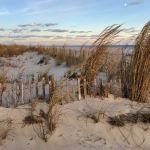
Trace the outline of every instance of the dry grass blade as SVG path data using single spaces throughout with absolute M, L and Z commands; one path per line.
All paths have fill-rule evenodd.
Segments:
M 140 102 L 147 102 L 149 94 L 150 75 L 150 20 L 143 28 L 137 37 L 135 41 L 135 44 L 134 49 L 129 60 L 125 60 L 124 53 L 122 53 L 122 65 L 121 74 L 123 85 L 123 89 L 125 92 L 125 97 L 127 97 L 135 101 Z

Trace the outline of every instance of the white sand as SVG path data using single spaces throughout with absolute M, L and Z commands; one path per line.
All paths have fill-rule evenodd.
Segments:
M 129 124 L 124 127 L 120 127 L 120 128 L 111 126 L 106 122 L 107 118 L 103 118 L 101 115 L 101 119 L 99 123 L 94 123 L 92 119 L 87 119 L 85 116 L 86 112 L 95 112 L 103 106 L 102 112 L 104 110 L 106 114 L 110 116 L 114 116 L 122 113 L 126 113 L 138 110 L 143 106 L 134 102 L 132 105 L 130 100 L 124 99 L 120 99 L 114 100 L 114 98 L 111 94 L 110 97 L 104 100 L 100 100 L 97 98 L 88 98 L 80 101 L 76 101 L 68 104 L 65 104 L 62 108 L 62 112 L 66 114 L 60 118 L 57 129 L 53 134 L 48 140 L 48 142 L 45 142 L 39 138 L 34 130 L 32 125 L 21 128 L 22 124 L 22 120 L 23 120 L 25 116 L 29 115 L 29 104 L 24 105 L 16 108 L 6 108 L 0 107 L 0 121 L 8 118 L 12 119 L 12 123 L 9 131 L 7 136 L 5 140 L 1 140 L 0 145 L 0 149 L 5 150 L 10 150 L 14 149 L 18 150 L 25 149 L 35 150 L 39 149 L 50 150 L 48 149 L 59 150 L 63 149 L 67 150 L 86 149 L 84 150 L 93 149 L 112 149 L 116 150 L 137 149 L 149 149 L 150 145 L 149 140 L 150 142 L 150 133 L 149 128 L 147 131 L 143 131 L 141 124 L 133 125 Z M 47 107 L 45 103 L 39 103 L 37 110 L 37 114 L 41 108 L 47 112 Z M 130 144 L 129 145 L 119 130 L 120 129 Z M 140 145 L 145 138 L 145 140 L 141 147 L 136 146 L 136 143 Z M 7 126 L 5 123 L 5 127 Z
M 135 102 L 131 103 L 131 101 L 126 99 L 120 98 L 114 100 L 114 95 L 109 95 L 109 98 L 102 100 L 95 98 L 88 98 L 66 104 L 62 107 L 62 111 L 65 115 L 61 116 L 56 130 L 50 137 L 47 142 L 45 142 L 39 138 L 37 134 L 34 130 L 32 125 L 22 128 L 22 121 L 29 113 L 30 104 L 26 104 L 15 108 L 10 108 L 0 107 L 0 121 L 7 119 L 12 119 L 11 124 L 3 124 L 5 123 L 0 124 L 0 133 L 4 133 L 9 125 L 11 129 L 4 140 L 0 139 L 0 150 L 28 150 L 26 149 L 35 150 L 51 150 L 74 150 L 81 149 L 79 150 L 97 149 L 97 150 L 101 149 L 108 150 L 108 149 L 115 150 L 137 150 L 150 149 L 150 131 L 148 125 L 137 124 L 135 125 L 129 124 L 124 127 L 114 127 L 110 126 L 107 122 L 107 117 L 101 116 L 99 123 L 94 123 L 93 120 L 85 118 L 86 113 L 93 113 L 99 111 L 103 106 L 102 112 L 104 112 L 109 116 L 113 116 L 118 115 L 123 113 L 134 112 L 138 110 L 143 107 L 143 104 L 138 104 Z M 65 63 L 60 66 L 56 67 L 54 59 L 49 60 L 48 65 L 36 65 L 42 56 L 32 52 L 33 58 L 30 59 L 31 53 L 26 53 L 22 56 L 11 58 L 19 66 L 24 66 L 20 70 L 25 67 L 25 74 L 33 73 L 34 72 L 37 76 L 38 69 L 45 70 L 50 67 L 50 74 L 57 76 L 59 80 L 69 68 L 65 67 Z M 12 68 L 14 67 L 5 67 L 5 69 L 9 69 L 9 75 L 16 77 L 20 67 Z M 38 115 L 41 108 L 47 113 L 47 104 L 43 103 L 39 103 L 36 112 Z M 105 79 L 105 74 L 102 74 L 101 78 Z M 23 80 L 25 81 L 27 77 L 23 76 Z M 127 140 L 122 136 L 124 135 Z M 1 67 L 1 71 L 4 70 Z M 147 103 L 145 106 L 149 106 Z M 39 125 L 33 125 L 36 127 Z M 137 146 L 137 144 L 140 145 L 142 146 Z M 9 59 L 5 59 L 5 61 Z

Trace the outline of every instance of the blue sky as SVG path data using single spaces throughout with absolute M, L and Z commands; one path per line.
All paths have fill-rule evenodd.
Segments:
M 52 45 L 50 44 L 63 45 L 65 42 L 69 45 L 80 45 L 84 43 L 90 45 L 98 36 L 103 29 L 113 24 L 120 24 L 124 23 L 122 27 L 124 30 L 116 40 L 122 40 L 121 44 L 128 41 L 128 38 L 134 35 L 139 33 L 143 26 L 149 21 L 150 11 L 150 0 L 87 0 L 0 0 L 0 43 L 7 44 L 13 43 L 22 44 L 30 44 L 35 45 L 33 44 Z

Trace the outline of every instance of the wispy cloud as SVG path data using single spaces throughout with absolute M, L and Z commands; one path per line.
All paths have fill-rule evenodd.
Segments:
M 55 36 L 49 36 L 45 35 L 41 36 L 35 35 L 18 35 L 16 36 L 0 36 L 0 38 L 9 38 L 16 39 L 20 39 L 25 38 L 23 39 L 32 38 L 50 38 Z
M 96 39 L 100 36 L 98 35 L 92 35 L 91 34 L 90 39 Z
M 41 30 L 37 28 L 36 29 L 32 29 L 30 32 L 40 32 Z
M 64 37 L 62 36 L 55 36 L 54 39 L 64 39 Z
M 42 24 L 40 22 L 39 24 L 35 24 L 38 26 L 42 26 Z
M 59 25 L 56 23 L 48 23 L 46 24 L 43 25 L 48 27 L 51 26 Z
M 142 3 L 142 1 L 140 0 L 139 1 L 133 2 L 126 4 L 125 5 L 125 6 L 132 5 L 138 5 Z
M 71 33 L 88 33 L 93 31 L 70 31 L 72 32 L 68 32 Z
M 21 31 L 22 30 L 14 29 L 11 31 L 14 33 L 20 33 Z
M 141 30 L 137 30 L 133 27 L 131 28 L 125 28 L 123 31 L 123 32 L 131 34 L 129 33 L 138 32 Z
M 31 24 L 26 24 L 23 25 L 21 24 L 17 26 L 22 27 L 32 26 L 36 23 L 29 23 Z
M 55 29 L 53 29 L 52 32 L 68 32 L 68 30 Z
M 83 35 L 77 35 L 76 37 L 80 38 L 87 37 L 89 36 Z
M 39 26 L 43 27 L 46 26 L 46 27 L 58 25 L 57 23 L 48 23 L 44 24 L 38 23 L 39 24 L 33 23 L 29 23 L 31 24 L 21 24 L 17 26 L 21 27 L 34 26 Z
M 0 28 L 0 31 L 5 31 L 5 29 L 4 28 Z
M 66 30 L 56 29 L 48 29 L 43 31 L 50 32 L 68 32 L 70 30 Z
M 4 15 L 9 14 L 8 11 L 2 11 L 4 12 L 0 12 L 0 15 Z

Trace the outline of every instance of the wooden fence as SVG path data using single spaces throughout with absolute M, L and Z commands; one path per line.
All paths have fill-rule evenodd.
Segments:
M 45 78 L 42 79 L 42 82 L 35 81 L 35 83 L 31 83 L 31 81 L 29 81 L 28 85 L 25 86 L 24 82 L 19 83 L 19 85 L 15 80 L 12 86 L 12 83 L 11 86 L 13 87 L 11 91 L 10 90 L 10 83 L 6 83 L 4 84 L 0 83 L 0 106 L 3 106 L 9 108 L 10 106 L 13 107 L 17 107 L 17 106 L 22 104 L 29 103 L 33 100 L 37 98 L 41 99 L 42 100 L 50 101 L 51 100 L 52 92 L 54 92 L 57 88 L 58 102 L 61 104 L 69 103 L 73 101 L 84 99 L 88 97 L 100 97 L 98 98 L 108 97 L 110 92 L 110 94 L 114 94 L 114 98 L 123 96 L 122 95 L 121 84 L 121 80 L 119 80 L 119 83 L 115 81 L 110 80 L 110 82 L 108 82 L 106 78 L 104 83 L 104 80 L 102 83 L 102 79 L 97 79 L 96 77 L 93 82 L 89 84 L 86 80 L 87 79 L 79 79 L 81 78 L 76 79 L 62 78 L 59 84 L 58 85 L 57 78 L 57 77 L 52 76 L 51 80 L 50 78 L 48 84 L 45 83 Z M 40 95 L 39 93 L 39 89 L 41 89 L 42 93 Z M 31 92 L 31 88 L 34 89 L 35 92 Z M 28 97 L 28 101 L 27 98 L 25 101 L 25 96 Z M 6 104 L 4 106 L 3 104 L 5 100 Z M 5 91 L 5 99 L 3 95 Z M 11 99 L 10 97 L 10 93 L 12 93 Z M 29 92 L 25 93 L 25 90 Z M 34 96 L 31 95 L 34 94 Z

